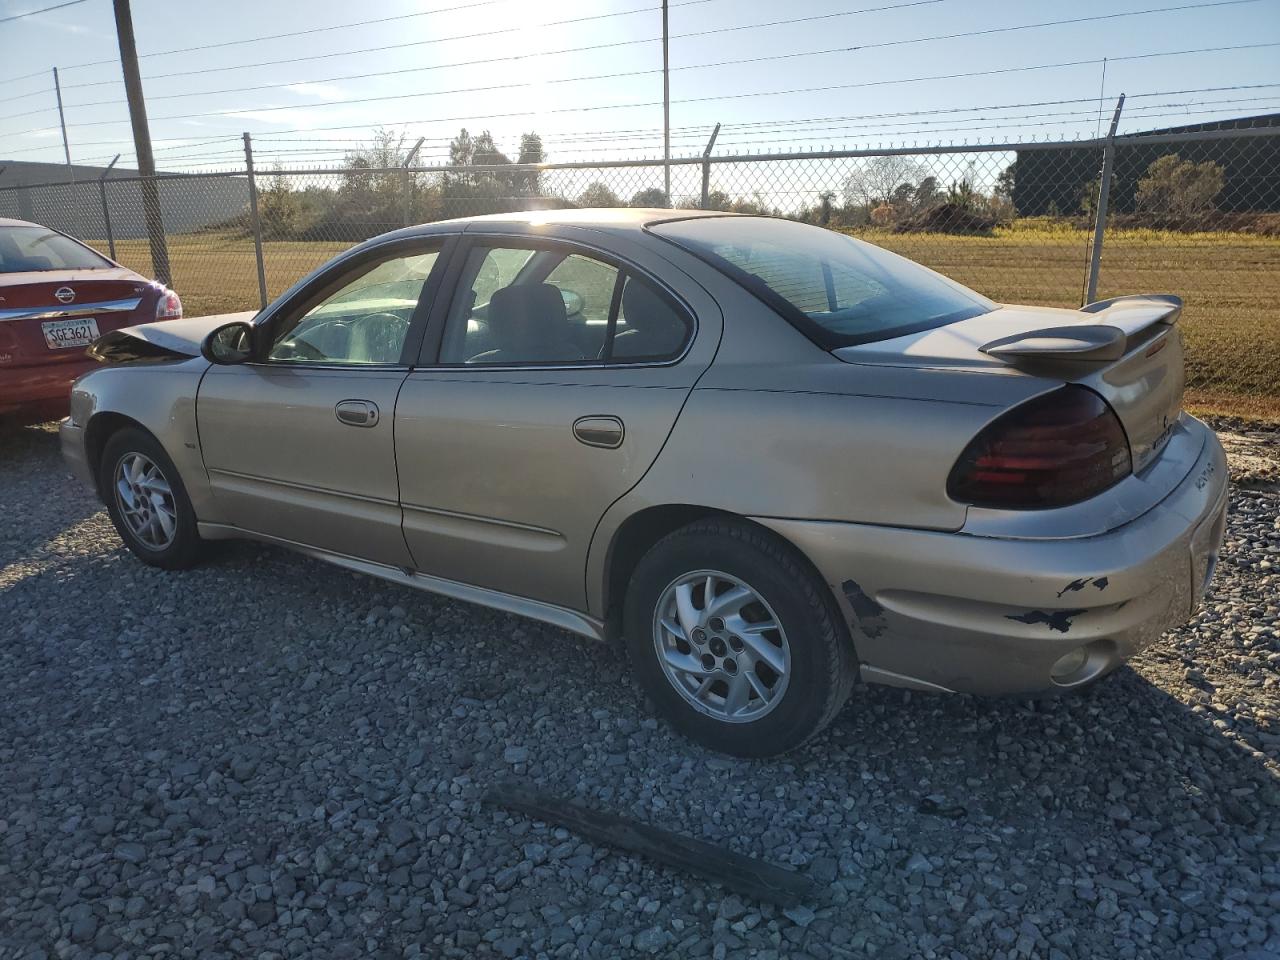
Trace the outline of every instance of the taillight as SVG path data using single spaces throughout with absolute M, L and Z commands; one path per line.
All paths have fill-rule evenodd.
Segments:
M 1098 395 L 1085 387 L 1067 386 L 1018 406 L 992 422 L 970 443 L 955 465 L 948 480 L 948 495 L 958 501 L 980 506 L 1021 509 L 1055 507 L 1083 501 L 1114 485 L 1132 472 L 1131 452 L 1123 427 L 1111 407 Z
M 178 319 L 182 317 L 182 305 L 179 296 L 172 289 L 164 288 L 157 303 L 155 320 L 163 320 Z

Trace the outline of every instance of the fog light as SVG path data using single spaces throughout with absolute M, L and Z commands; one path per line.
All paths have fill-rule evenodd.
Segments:
M 1061 683 L 1069 682 L 1071 678 L 1083 668 L 1088 661 L 1089 657 L 1088 647 L 1080 647 L 1064 655 L 1055 662 L 1051 669 L 1051 675 L 1054 681 Z

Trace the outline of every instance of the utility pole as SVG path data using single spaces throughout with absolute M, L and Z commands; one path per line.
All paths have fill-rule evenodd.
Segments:
M 664 97 L 664 115 L 663 119 L 664 135 L 664 189 L 666 207 L 671 207 L 670 129 L 669 51 L 668 8 L 668 0 L 662 0 L 663 77 Z
M 121 62 L 139 171 L 144 213 L 155 279 L 167 286 L 171 285 L 172 280 L 145 105 L 139 69 L 129 0 L 113 0 Z
M 63 144 L 66 161 L 68 168 L 69 183 L 74 184 L 74 170 L 71 159 L 65 121 L 63 103 L 61 95 L 58 68 L 54 66 L 52 69 Z

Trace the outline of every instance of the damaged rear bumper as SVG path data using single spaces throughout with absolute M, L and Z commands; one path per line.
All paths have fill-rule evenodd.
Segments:
M 1192 614 L 1211 578 L 1223 536 L 1227 498 L 1227 466 L 1221 446 L 1208 427 L 1188 418 L 1188 429 L 1204 436 L 1197 460 L 1177 486 L 1152 509 L 1122 526 L 1101 535 L 1075 538 L 1029 539 L 920 531 L 857 524 L 759 519 L 806 553 L 831 585 L 850 624 L 864 680 L 923 689 L 990 694 L 1028 693 L 1082 686 L 1120 664 Z

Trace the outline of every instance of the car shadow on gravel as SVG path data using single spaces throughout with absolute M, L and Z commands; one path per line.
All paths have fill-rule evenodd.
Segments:
M 0 524 L 0 556 L 11 558 L 38 553 L 44 546 L 75 525 L 103 510 L 102 506 L 88 489 L 72 475 L 62 460 L 56 424 L 17 427 L 0 425 L 0 491 L 4 491 L 0 506 L 5 521 Z

